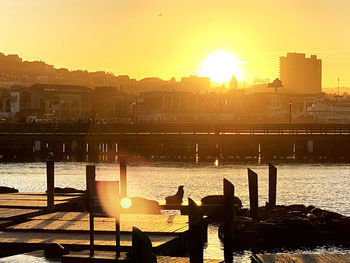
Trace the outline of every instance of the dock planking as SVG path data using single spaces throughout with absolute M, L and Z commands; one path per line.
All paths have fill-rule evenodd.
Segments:
M 56 212 L 33 217 L 28 221 L 7 227 L 0 234 L 0 244 L 6 244 L 21 245 L 29 247 L 42 248 L 45 244 L 52 243 L 59 243 L 68 247 L 86 248 L 90 245 L 89 226 L 89 214 L 78 212 Z M 179 215 L 160 215 L 138 214 L 121 214 L 120 220 L 121 222 L 121 247 L 131 247 L 131 235 L 132 227 L 136 226 L 146 233 L 150 239 L 153 247 L 163 245 L 176 238 L 183 233 L 188 230 L 188 217 Z M 110 250 L 114 248 L 115 244 L 115 223 L 114 218 L 97 217 L 95 220 L 95 244 L 97 249 L 105 249 Z
M 258 263 L 346 263 L 350 262 L 350 254 L 277 254 L 267 255 L 257 254 L 252 257 L 253 262 Z
M 11 208 L 34 209 L 43 209 L 47 207 L 47 195 L 42 193 L 41 194 L 37 193 L 38 194 L 28 193 L 10 193 L 8 194 L 0 194 L 0 208 Z M 73 194 L 62 194 L 58 195 L 55 195 L 54 203 L 56 207 L 64 205 L 82 198 L 81 195 Z
M 123 262 L 126 258 L 126 254 L 121 252 L 121 256 L 116 261 L 115 252 L 105 251 L 96 251 L 94 257 L 90 258 L 88 251 L 82 251 L 80 252 L 71 254 L 63 256 L 62 261 L 62 263 L 91 262 Z M 190 259 L 186 257 L 177 257 L 161 256 L 157 256 L 157 263 L 189 263 Z M 203 263 L 218 263 L 223 262 L 222 260 L 212 259 L 204 259 Z
M 63 233 L 41 232 L 10 232 L 0 231 L 0 248 L 2 244 L 10 244 L 31 247 L 44 248 L 45 245 L 49 243 L 58 243 L 68 247 L 83 248 L 88 249 L 90 242 L 90 238 L 88 233 Z M 110 250 L 115 249 L 115 235 L 108 233 L 103 234 L 97 233 L 95 236 L 95 243 L 96 249 L 108 249 Z M 174 236 L 164 235 L 149 235 L 153 247 L 156 247 L 174 239 Z M 121 247 L 131 247 L 132 241 L 131 234 L 121 234 Z
M 89 213 L 73 212 L 57 212 L 39 216 L 33 217 L 30 221 L 15 225 L 8 228 L 8 231 L 20 231 L 43 232 L 47 231 L 50 232 L 89 232 Z M 120 221 L 121 232 L 131 232 L 133 226 L 137 226 L 142 231 L 146 233 L 159 234 L 170 234 L 175 235 L 180 234 L 188 230 L 188 217 L 180 215 L 167 215 L 137 214 L 121 214 Z M 114 218 L 96 217 L 94 221 L 95 223 L 95 232 L 111 232 L 115 231 L 115 222 Z
M 5 220 L 13 220 L 19 217 L 23 217 L 24 216 L 29 217 L 34 215 L 40 211 L 39 209 L 28 209 L 10 208 L 1 208 L 0 206 L 0 221 Z

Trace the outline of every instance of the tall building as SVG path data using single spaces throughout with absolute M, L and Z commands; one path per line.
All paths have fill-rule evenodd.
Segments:
M 231 88 L 229 89 L 237 89 L 237 80 L 235 76 L 236 75 L 232 75 L 232 77 L 230 81 L 229 87 Z
M 321 83 L 322 81 L 322 63 L 321 59 L 317 59 L 317 55 L 311 55 L 310 58 L 306 58 L 305 54 L 299 53 L 287 53 L 287 57 L 280 57 L 280 78 L 284 86 L 284 92 L 295 94 L 310 94 L 321 93 L 322 89 Z

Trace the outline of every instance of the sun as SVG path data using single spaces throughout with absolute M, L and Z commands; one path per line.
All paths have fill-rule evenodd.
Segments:
M 237 59 L 236 55 L 230 52 L 224 50 L 220 50 L 212 53 L 208 55 L 206 59 L 201 63 L 201 67 L 199 70 L 198 75 L 204 77 L 209 77 L 213 81 L 219 83 L 229 82 L 234 74 L 237 80 L 242 80 L 243 74 L 240 66 L 241 66 L 242 62 Z

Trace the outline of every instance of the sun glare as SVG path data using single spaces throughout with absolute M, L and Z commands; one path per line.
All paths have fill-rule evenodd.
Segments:
M 229 82 L 234 74 L 237 80 L 241 80 L 243 76 L 240 66 L 243 63 L 237 59 L 236 55 L 233 54 L 227 51 L 221 50 L 222 51 L 217 51 L 208 55 L 206 59 L 202 62 L 201 67 L 199 71 L 199 76 L 208 77 L 213 81 L 219 83 Z

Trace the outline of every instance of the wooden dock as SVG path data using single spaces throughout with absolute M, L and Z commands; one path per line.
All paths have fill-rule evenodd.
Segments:
M 256 263 L 350 263 L 350 254 L 273 254 L 269 255 L 257 254 L 252 257 L 252 261 Z
M 32 263 L 41 262 L 59 263 L 62 261 L 59 259 L 53 259 L 47 260 L 45 259 L 43 251 L 39 250 L 40 251 L 35 251 L 23 254 L 16 255 L 3 258 L 0 258 L 0 263 L 9 263 L 7 262 L 16 263 L 20 263 L 24 262 L 29 263 L 34 262 Z M 176 257 L 158 256 L 157 259 L 158 263 L 189 263 L 189 258 L 180 257 Z M 106 252 L 96 251 L 96 255 L 95 257 L 96 261 L 101 260 L 99 261 L 107 262 L 111 261 L 112 262 L 116 262 L 114 252 Z M 76 263 L 76 261 L 70 261 L 74 259 L 68 255 L 63 258 L 62 262 L 65 263 L 73 262 Z M 85 255 L 89 254 L 86 250 L 85 252 L 80 252 L 81 257 L 79 262 L 82 262 L 85 256 L 86 261 L 89 258 Z M 222 262 L 222 260 L 206 259 L 205 258 L 204 263 L 217 263 Z M 121 259 L 125 259 L 125 253 L 122 253 Z M 75 255 L 79 255 L 76 252 Z M 92 261 L 87 261 L 90 262 Z
M 89 214 L 77 212 L 55 212 L 28 218 L 28 221 L 17 224 L 7 227 L 0 232 L 0 246 L 6 244 L 21 245 L 33 248 L 42 249 L 46 243 L 58 243 L 76 249 L 86 249 L 89 245 Z M 136 226 L 149 236 L 153 247 L 159 247 L 176 238 L 188 230 L 188 217 L 179 215 L 122 214 L 121 215 L 121 246 L 127 250 L 131 247 L 131 235 L 132 227 Z M 97 249 L 101 249 L 112 250 L 115 245 L 115 222 L 113 218 L 97 217 L 95 220 L 95 244 Z
M 0 230 L 3 230 L 7 227 L 16 223 L 23 222 L 27 220 L 28 218 L 46 213 L 47 207 L 47 195 L 43 193 L 9 193 L 7 194 L 0 194 Z M 53 210 L 63 209 L 82 201 L 82 194 L 56 194 L 54 200 L 54 205 Z
M 121 257 L 116 260 L 115 254 L 114 252 L 102 251 L 97 251 L 96 255 L 92 258 L 89 257 L 89 252 L 87 251 L 82 251 L 84 252 L 75 253 L 62 257 L 62 263 L 78 263 L 76 262 L 82 263 L 105 262 L 103 263 L 112 262 L 110 263 L 117 262 L 124 262 L 122 261 L 126 259 L 126 254 L 124 253 L 121 254 Z M 190 259 L 187 257 L 175 257 L 161 256 L 157 256 L 157 263 L 189 263 Z M 212 259 L 204 259 L 203 263 L 219 263 L 223 262 L 222 260 Z
M 0 208 L 28 209 L 46 209 L 47 205 L 47 195 L 44 193 L 10 193 L 6 194 L 0 194 Z M 54 201 L 54 208 L 57 209 L 63 207 L 68 204 L 77 201 L 82 198 L 80 194 L 55 194 Z
M 54 213 L 46 214 L 32 218 L 28 221 L 8 228 L 7 231 L 44 232 L 64 232 L 68 233 L 87 232 L 89 231 L 89 213 L 73 212 L 56 212 Z M 142 214 L 120 214 L 120 225 L 122 233 L 130 233 L 133 226 L 136 226 L 145 233 L 178 235 L 188 230 L 188 217 L 180 215 L 164 215 Z M 94 221 L 95 223 L 95 233 L 115 232 L 115 222 L 114 218 L 100 217 L 96 217 Z

